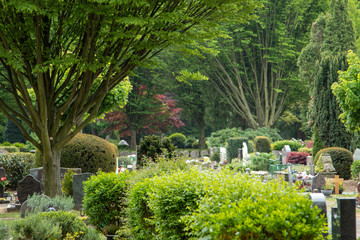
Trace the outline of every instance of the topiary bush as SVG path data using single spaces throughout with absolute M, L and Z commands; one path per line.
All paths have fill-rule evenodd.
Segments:
M 1 146 L 12 146 L 12 144 L 11 143 L 7 141 L 7 142 L 2 143 Z
M 344 148 L 336 147 L 332 147 L 330 148 L 325 148 L 319 151 L 316 155 L 314 159 L 314 165 L 317 165 L 321 155 L 324 153 L 329 153 L 331 157 L 333 164 L 334 168 L 335 168 L 338 175 L 346 180 L 350 179 L 351 177 L 351 166 L 353 163 L 353 158 L 352 153 L 348 150 Z
M 104 172 L 115 172 L 116 164 L 116 160 L 117 154 L 115 150 L 113 145 L 109 142 L 101 138 L 94 135 L 79 133 L 63 147 L 61 157 L 61 167 L 74 168 L 81 168 L 83 172 L 96 173 L 100 169 Z
M 248 167 L 252 170 L 255 171 L 269 171 L 271 162 L 270 160 L 275 160 L 275 156 L 271 153 L 261 153 L 258 155 L 251 156 L 250 161 L 250 163 Z
M 18 152 L 20 152 L 20 149 L 18 147 L 12 146 L 0 146 L 1 151 L 2 150 L 5 150 L 11 153 Z
M 292 152 L 293 151 L 298 151 L 298 149 L 302 147 L 302 144 L 300 142 L 287 140 L 283 140 L 281 141 L 277 141 L 273 143 L 273 150 L 276 150 L 281 151 L 284 147 L 285 145 L 289 145 Z
M 84 193 L 83 206 L 84 206 L 86 215 L 90 217 L 89 222 L 99 230 L 104 230 L 103 228 L 106 226 L 114 225 L 118 228 L 124 224 L 125 209 L 127 205 L 126 198 L 126 192 L 128 185 L 128 181 L 130 173 L 125 172 L 120 174 L 100 172 L 97 176 L 91 176 L 89 180 L 84 183 Z
M 30 173 L 30 169 L 35 167 L 34 166 L 34 154 L 30 153 L 22 153 L 18 152 L 20 153 L 14 153 L 0 154 L 0 166 L 4 168 L 6 172 L 6 176 L 8 181 L 9 181 L 8 187 L 12 189 L 16 189 L 17 187 L 17 183 Z
M 359 179 L 360 167 L 360 161 L 354 161 L 351 166 L 351 174 L 352 178 L 357 179 L 355 180 Z
M 254 138 L 255 150 L 257 152 L 266 153 L 270 153 L 271 151 L 271 142 L 269 138 L 265 136 L 258 136 Z
M 238 158 L 238 151 L 239 147 L 241 150 L 243 147 L 243 145 L 244 141 L 247 145 L 249 139 L 247 138 L 242 137 L 238 137 L 236 138 L 232 138 L 228 139 L 228 145 L 226 149 L 226 152 L 228 161 L 232 160 L 234 158 Z
M 186 136 L 180 133 L 175 133 L 171 135 L 168 138 L 174 145 L 175 146 L 178 148 L 183 149 L 185 148 L 186 140 Z
M 306 165 L 306 159 L 309 154 L 305 152 L 290 152 L 286 160 L 288 163 L 295 164 L 302 164 Z
M 155 163 L 160 156 L 160 155 L 164 155 L 168 158 L 171 158 L 176 155 L 174 154 L 175 148 L 171 141 L 164 141 L 164 143 L 161 142 L 159 137 L 155 135 L 149 135 L 151 136 L 146 136 L 142 139 L 140 143 L 140 147 L 138 148 L 137 165 L 141 167 L 145 165 L 147 159 L 150 161 L 155 161 Z

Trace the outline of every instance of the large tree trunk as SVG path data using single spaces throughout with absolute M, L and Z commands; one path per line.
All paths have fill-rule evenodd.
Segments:
M 199 145 L 200 149 L 206 149 L 205 134 L 205 124 L 200 124 L 199 127 Z
M 45 195 L 49 196 L 50 197 L 54 197 L 57 195 L 61 195 L 62 193 L 61 189 L 60 172 L 60 168 L 61 150 L 49 149 L 44 149 L 43 156 L 43 165 L 44 185 Z
M 132 129 L 131 128 L 130 133 L 131 134 L 130 147 L 131 149 L 135 149 L 136 147 L 136 139 L 137 135 L 136 130 Z

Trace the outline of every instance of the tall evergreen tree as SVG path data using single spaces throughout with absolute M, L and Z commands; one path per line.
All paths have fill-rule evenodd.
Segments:
M 339 119 L 340 109 L 332 92 L 331 87 L 333 83 L 338 81 L 338 70 L 345 70 L 347 65 L 346 60 L 346 54 L 349 49 L 354 49 L 355 45 L 353 25 L 348 15 L 347 6 L 349 1 L 345 0 L 332 0 L 330 15 L 320 17 L 313 27 L 317 27 L 317 33 L 312 35 L 310 42 L 307 47 L 309 50 L 311 43 L 314 47 L 313 50 L 319 54 L 313 56 L 316 61 L 312 72 L 307 69 L 309 76 L 314 79 L 314 87 L 313 91 L 314 101 L 314 123 L 316 127 L 317 135 L 315 141 L 321 141 L 324 147 L 339 147 L 350 148 L 352 138 L 352 134 L 347 132 L 344 126 Z M 304 50 L 300 59 L 306 59 L 310 51 L 306 52 Z M 315 148 L 314 155 L 319 150 Z M 325 23 L 325 27 L 318 27 Z M 302 64 L 302 70 L 306 69 Z
M 26 142 L 19 128 L 18 127 L 12 120 L 8 119 L 7 118 L 6 126 L 3 135 L 3 142 L 8 142 L 13 143 L 17 142 L 21 143 L 25 143 Z

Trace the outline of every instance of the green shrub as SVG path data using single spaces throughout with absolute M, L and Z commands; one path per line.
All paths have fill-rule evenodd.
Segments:
M 321 155 L 324 153 L 329 153 L 331 157 L 333 164 L 334 168 L 335 168 L 338 175 L 346 180 L 350 179 L 351 177 L 351 166 L 353 162 L 353 158 L 352 153 L 348 150 L 344 148 L 334 147 L 330 147 L 332 148 L 325 148 L 319 151 L 316 155 L 314 159 L 314 165 L 317 165 Z
M 64 178 L 62 182 L 62 192 L 64 196 L 73 196 L 73 177 L 76 173 L 74 171 L 70 169 L 64 174 Z
M 5 150 L 11 153 L 18 152 L 20 152 L 20 149 L 18 147 L 12 146 L 0 146 L 1 151 L 2 150 Z
M 238 158 L 238 151 L 239 147 L 241 150 L 243 146 L 243 142 L 248 143 L 248 138 L 240 137 L 236 137 L 238 138 L 232 138 L 228 139 L 228 145 L 226 149 L 227 157 L 227 158 L 230 163 L 230 160 L 234 158 Z
M 16 189 L 17 187 L 17 183 L 30 173 L 30 169 L 34 167 L 34 155 L 30 153 L 22 153 L 17 153 L 0 154 L 0 166 L 4 168 L 6 172 L 6 176 L 8 181 L 9 181 L 8 187 L 12 189 Z
M 62 232 L 59 223 L 54 223 L 44 218 L 40 212 L 39 214 L 35 214 L 27 217 L 23 219 L 15 221 L 11 227 L 11 235 L 13 239 L 20 240 L 27 240 L 31 239 L 42 240 L 48 240 L 61 239 Z
M 220 153 L 218 152 L 217 152 L 213 153 L 213 154 L 210 158 L 211 161 L 220 162 L 221 158 L 220 160 Z
M 186 138 L 186 136 L 180 133 L 175 133 L 169 136 L 169 140 L 178 148 L 182 149 L 185 148 Z
M 255 152 L 255 143 L 251 140 L 249 140 L 248 143 L 248 153 L 252 153 Z
M 197 208 L 197 203 L 201 197 L 205 194 L 203 185 L 209 181 L 206 172 L 200 172 L 196 169 L 192 169 L 194 170 L 177 172 L 170 175 L 157 176 L 140 183 L 139 188 L 136 184 L 131 190 L 129 196 L 129 207 L 134 215 L 129 214 L 129 220 L 133 235 L 135 239 L 148 239 L 153 234 L 152 238 L 173 240 L 178 239 L 186 239 L 186 234 L 185 225 L 179 221 L 181 217 L 190 214 L 193 210 Z
M 7 142 L 2 143 L 1 146 L 12 146 L 12 144 L 11 143 L 7 141 Z
M 224 172 L 217 173 L 218 183 L 211 185 L 206 185 L 208 194 L 199 201 L 199 205 L 190 216 L 189 214 L 182 218 L 182 222 L 186 224 L 191 239 L 284 239 L 293 240 L 324 239 L 322 233 L 327 233 L 326 220 L 324 217 L 319 215 L 320 211 L 317 207 L 314 208 L 311 201 L 305 196 L 297 192 L 295 188 L 290 188 L 286 182 L 271 181 L 264 183 L 258 178 L 253 178 L 244 174 L 231 174 Z
M 96 176 L 91 176 L 89 180 L 84 183 L 84 193 L 83 206 L 84 206 L 86 215 L 90 217 L 89 222 L 99 230 L 103 230 L 103 226 L 115 225 L 119 228 L 123 224 L 126 204 L 126 190 L 128 186 L 127 180 L 128 180 L 130 173 L 123 173 L 119 174 L 113 173 L 105 173 L 101 172 Z
M 192 144 L 191 148 L 194 149 L 199 149 L 200 147 L 199 141 L 197 140 L 195 140 Z
M 81 168 L 83 172 L 96 173 L 100 169 L 104 172 L 115 172 L 116 164 L 116 160 L 117 154 L 112 144 L 105 140 L 99 137 L 92 135 L 79 133 L 63 147 L 61 157 L 61 166 L 68 168 Z
M 234 161 L 236 162 L 231 162 L 231 163 L 226 165 L 226 169 L 228 169 L 232 171 L 239 172 L 245 172 L 245 168 L 247 168 L 247 167 L 243 165 L 242 161 Z
M 4 223 L 6 221 L 1 221 L 0 224 L 0 239 L 9 239 L 9 234 L 10 226 L 8 224 Z
M 159 137 L 155 135 L 150 135 L 152 136 L 145 136 L 145 138 L 141 140 L 140 144 L 140 148 L 138 150 L 137 166 L 144 166 L 147 158 L 151 161 L 155 161 L 156 162 L 158 158 L 162 155 L 164 155 L 168 158 L 172 158 L 174 155 L 175 148 L 173 144 L 169 141 L 162 143 L 161 142 Z
M 292 152 L 293 151 L 298 151 L 298 149 L 302 147 L 301 143 L 296 141 L 284 140 L 282 141 L 277 141 L 273 143 L 273 150 L 276 150 L 281 151 L 284 147 L 285 145 L 289 145 Z
M 133 163 L 131 159 L 127 157 L 123 156 L 124 157 L 119 157 L 118 160 L 118 167 L 125 167 L 126 169 L 127 165 L 132 165 Z
M 352 178 L 357 179 L 359 178 L 360 168 L 360 161 L 354 161 L 351 166 L 351 174 Z
M 195 137 L 188 137 L 187 139 L 186 137 L 185 148 L 190 149 L 193 147 L 193 143 L 196 142 L 197 142 Z
M 305 152 L 310 155 L 312 154 L 312 148 L 302 147 L 303 148 L 299 148 L 298 151 L 299 152 Z
M 20 149 L 25 147 L 24 143 L 19 143 L 17 142 L 13 144 L 13 146 L 18 147 Z
M 27 206 L 31 209 L 29 213 L 34 213 L 43 212 L 47 210 L 50 206 L 53 207 L 58 210 L 65 211 L 71 211 L 73 208 L 75 204 L 74 205 L 74 200 L 72 197 L 60 196 L 58 195 L 53 198 L 48 197 L 45 195 L 34 194 L 27 198 Z
M 282 140 L 282 138 L 279 133 L 278 129 L 262 127 L 255 130 L 250 128 L 246 129 L 245 131 L 240 128 L 236 128 L 228 129 L 230 128 L 220 130 L 212 133 L 210 137 L 208 138 L 209 146 L 213 147 L 215 146 L 219 147 L 223 147 L 225 146 L 228 139 L 236 137 L 246 137 L 250 140 L 255 140 L 253 139 L 257 136 L 266 136 L 273 142 Z
M 270 159 L 271 160 L 275 160 L 275 156 L 271 153 L 261 153 L 258 155 L 251 156 L 250 161 L 250 165 L 248 166 L 251 170 L 256 171 L 269 171 L 271 163 Z
M 271 142 L 269 138 L 265 136 L 258 136 L 256 137 L 255 137 L 254 141 L 256 152 L 269 153 L 271 152 Z

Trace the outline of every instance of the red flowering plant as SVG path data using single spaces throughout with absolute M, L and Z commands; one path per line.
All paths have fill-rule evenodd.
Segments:
M 5 186 L 10 183 L 9 182 L 6 178 L 7 177 L 1 177 L 0 180 L 0 184 L 3 188 L 5 191 Z

